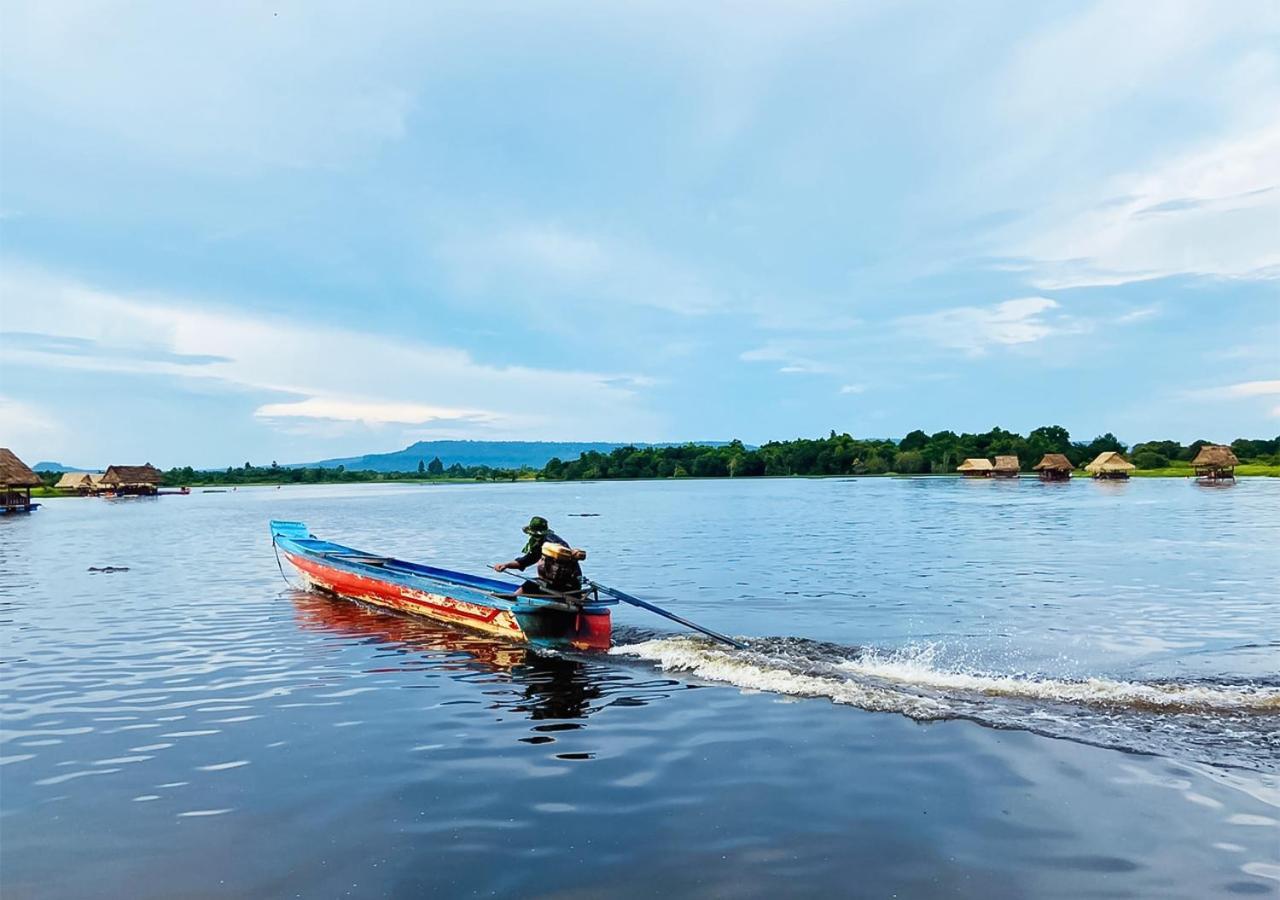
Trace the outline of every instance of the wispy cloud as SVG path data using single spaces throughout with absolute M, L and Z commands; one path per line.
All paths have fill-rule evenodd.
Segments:
M 739 356 L 740 360 L 746 362 L 758 362 L 779 364 L 777 371 L 786 374 L 832 374 L 838 371 L 836 367 L 810 357 L 805 351 L 806 344 L 802 342 L 793 342 L 773 341 L 756 348 L 742 352 Z
M 1123 201 L 1097 199 L 1092 207 L 1058 214 L 1062 219 L 1045 225 L 1007 249 L 1027 259 L 1034 283 L 1047 289 L 1118 284 L 1181 275 L 1261 279 L 1280 277 L 1280 136 L 1280 124 L 1230 138 L 1198 152 L 1113 181 L 1100 191 L 1103 196 L 1124 195 Z
M 164 376 L 177 388 L 190 381 L 209 381 L 241 390 L 281 395 L 281 400 L 260 405 L 255 415 L 267 423 L 296 423 L 304 419 L 356 423 L 369 427 L 444 422 L 480 428 L 492 436 L 535 434 L 550 437 L 653 430 L 653 418 L 638 401 L 637 390 L 647 384 L 644 375 L 487 366 L 458 349 L 319 325 L 197 306 L 177 301 L 140 301 L 51 276 L 7 267 L 0 279 L 0 294 L 27 297 L 27 302 L 6 310 L 6 323 L 28 333 L 16 348 L 6 344 L 6 364 Z M 555 403 L 529 404 L 530 384 Z M 58 331 L 41 335 L 41 327 Z
M 312 397 L 302 401 L 264 404 L 255 411 L 256 416 L 268 420 L 286 418 L 323 419 L 345 422 L 358 422 L 372 426 L 392 424 L 419 425 L 440 422 L 494 422 L 501 418 L 490 412 L 404 402 L 346 400 L 329 397 Z
M 1187 398 L 1203 401 L 1218 401 L 1224 398 L 1238 399 L 1255 398 L 1280 398 L 1280 380 L 1257 380 L 1192 390 L 1186 393 Z M 1280 418 L 1280 402 L 1268 409 L 1267 414 L 1274 418 Z
M 865 392 L 868 387 L 864 384 L 845 384 L 839 388 L 839 394 L 844 395 L 861 394 Z
M 1058 301 L 1044 297 L 1027 297 L 1009 300 L 985 307 L 970 306 L 947 309 L 932 313 L 902 317 L 896 321 L 898 326 L 907 333 L 940 346 L 960 350 L 972 356 L 981 355 L 996 347 L 1010 347 L 1038 342 L 1055 335 L 1078 333 L 1088 329 L 1087 324 L 1066 316 L 1053 314 L 1059 307 Z
M 27 448 L 46 447 L 56 444 L 65 437 L 68 431 L 64 423 L 53 417 L 48 411 L 31 404 L 0 394 L 0 422 L 4 422 L 4 442 L 21 457 Z M 32 463 L 40 460 L 28 460 Z
M 1280 380 L 1260 380 L 1233 384 L 1222 388 L 1222 393 L 1228 396 L 1237 397 L 1249 397 L 1275 395 L 1280 394 Z
M 1154 318 L 1160 314 L 1160 307 L 1156 304 L 1140 307 L 1128 311 L 1117 316 L 1114 320 L 1116 324 L 1130 324 Z

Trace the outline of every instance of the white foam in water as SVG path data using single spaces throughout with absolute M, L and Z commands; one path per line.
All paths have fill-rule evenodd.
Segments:
M 1121 681 L 1100 678 L 1068 680 L 942 670 L 934 666 L 935 646 L 881 654 L 867 651 L 861 658 L 835 661 L 824 666 L 834 677 L 793 671 L 793 667 L 811 662 L 802 658 L 772 657 L 758 653 L 733 653 L 688 637 L 671 637 L 615 647 L 609 652 L 654 661 L 665 670 L 689 672 L 704 678 L 745 688 L 799 696 L 822 697 L 876 711 L 897 711 L 916 718 L 936 718 L 956 713 L 946 705 L 945 698 L 922 696 L 914 692 L 963 694 L 968 702 L 981 696 L 1095 706 L 1124 707 L 1156 712 L 1280 714 L 1280 688 Z
M 917 688 L 1001 697 L 1108 706 L 1120 706 L 1175 712 L 1235 712 L 1280 713 L 1280 689 L 1248 685 L 1230 686 L 1168 682 L 1132 682 L 1093 677 L 1077 680 L 1068 680 L 940 670 L 934 666 L 935 646 L 886 654 L 869 653 L 858 659 L 839 663 L 838 668 L 851 674 L 891 681 Z
M 677 637 L 651 640 L 612 648 L 610 653 L 652 660 L 666 670 L 690 672 L 701 677 L 743 688 L 803 697 L 825 697 L 837 703 L 854 705 L 867 710 L 902 712 L 915 718 L 928 719 L 947 715 L 949 711 L 932 699 L 908 696 L 896 691 L 850 681 L 820 677 L 767 666 L 729 652 L 701 644 L 691 638 Z

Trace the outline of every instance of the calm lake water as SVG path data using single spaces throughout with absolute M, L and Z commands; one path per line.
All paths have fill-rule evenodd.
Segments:
M 254 489 L 147 500 L 53 500 L 32 516 L 0 520 L 0 888 L 6 898 L 160 897 L 601 896 L 1192 897 L 1278 894 L 1280 878 L 1280 480 L 1247 480 L 1222 490 L 1166 479 L 1117 484 L 861 479 Z M 614 613 L 621 645 L 606 656 L 541 655 L 455 630 L 289 589 L 270 550 L 268 519 L 303 519 L 321 538 L 468 571 L 516 554 L 523 522 L 536 512 L 589 554 L 587 573 L 751 642 L 748 651 L 723 651 L 627 606 Z

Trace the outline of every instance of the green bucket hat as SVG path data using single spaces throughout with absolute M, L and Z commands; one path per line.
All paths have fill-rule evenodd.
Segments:
M 529 524 L 522 529 L 524 533 L 531 535 L 546 533 L 549 529 L 548 521 L 543 517 L 539 516 L 535 516 L 530 519 Z

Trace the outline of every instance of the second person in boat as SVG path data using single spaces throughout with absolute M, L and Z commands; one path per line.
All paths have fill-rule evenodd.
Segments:
M 535 515 L 523 529 L 528 538 L 521 555 L 512 561 L 495 564 L 492 569 L 500 573 L 510 569 L 523 570 L 537 562 L 537 582 L 528 581 L 517 590 L 517 594 L 532 595 L 550 592 L 558 594 L 581 595 L 583 577 L 579 561 L 586 558 L 585 551 L 572 548 L 566 541 L 550 529 L 547 519 Z

